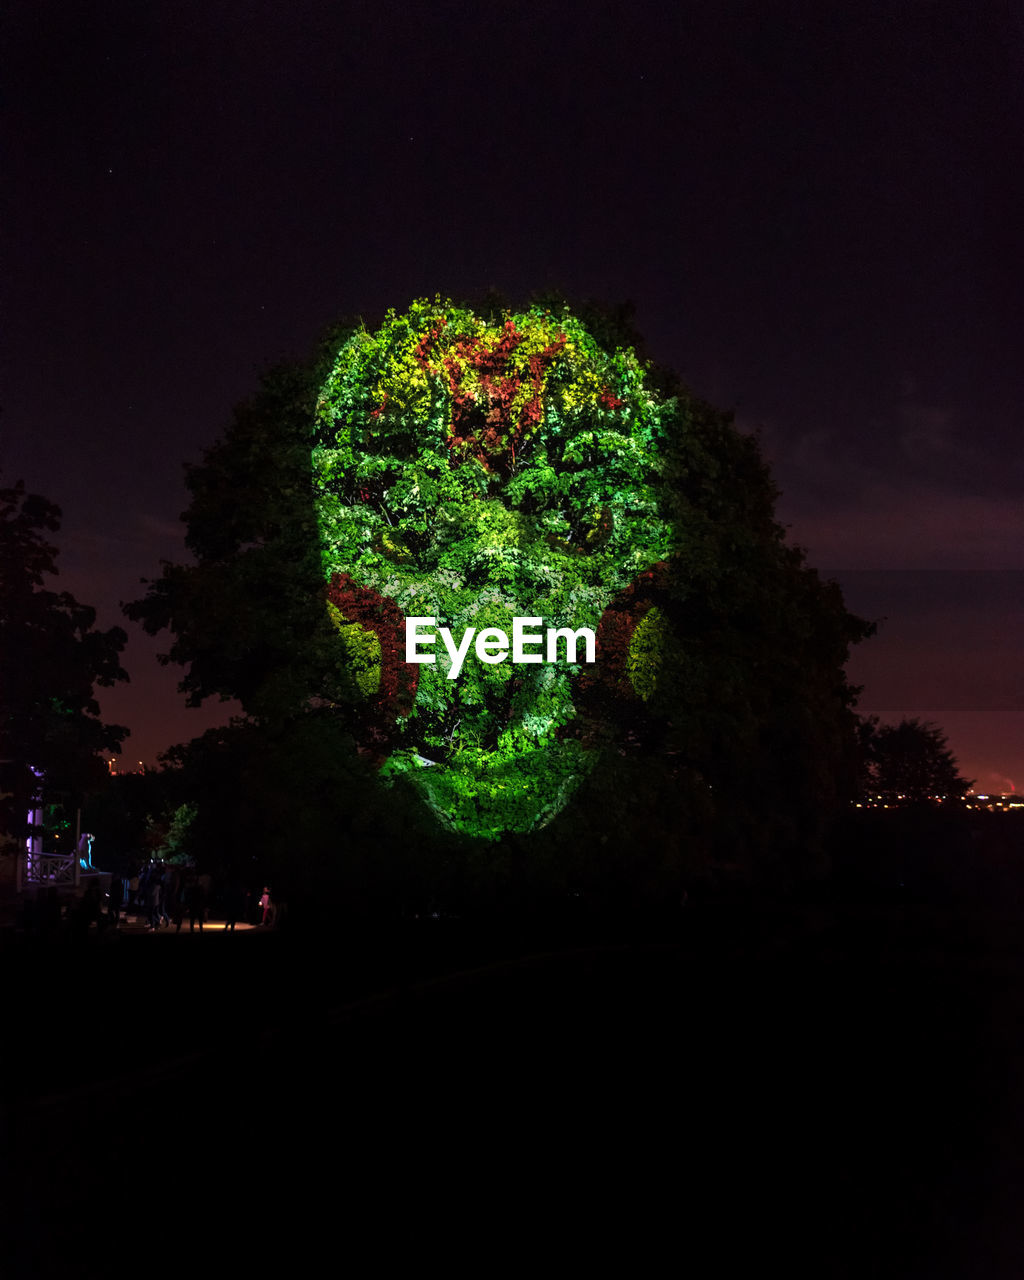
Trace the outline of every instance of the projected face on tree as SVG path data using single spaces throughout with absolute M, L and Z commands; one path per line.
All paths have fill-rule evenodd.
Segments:
M 418 302 L 404 316 L 390 313 L 380 331 L 357 333 L 342 349 L 319 398 L 313 464 L 328 612 L 337 631 L 346 694 L 356 708 L 363 748 L 373 755 L 385 778 L 406 773 L 443 824 L 484 839 L 543 827 L 564 805 L 597 759 L 602 734 L 591 709 L 610 699 L 650 700 L 655 693 L 666 635 L 656 590 L 660 567 L 673 551 L 673 530 L 659 502 L 662 404 L 644 387 L 643 368 L 629 348 L 606 353 L 573 317 L 534 310 L 493 324 L 449 304 Z M 421 662 L 407 661 L 407 618 L 435 620 L 419 626 Z M 562 635 L 551 649 L 541 636 L 561 629 L 580 633 L 574 654 Z M 512 652 L 517 619 L 538 639 Z M 595 636 L 594 653 L 587 655 L 586 630 Z

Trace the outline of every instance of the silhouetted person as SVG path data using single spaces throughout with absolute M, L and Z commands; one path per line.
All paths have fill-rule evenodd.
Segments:
M 159 878 L 156 874 L 151 872 L 145 890 L 145 901 L 147 909 L 150 930 L 155 931 L 160 928 L 160 908 L 159 899 L 160 885 Z
M 187 892 L 187 901 L 189 913 L 190 932 L 194 931 L 195 924 L 198 919 L 200 932 L 202 932 L 205 912 L 205 894 L 203 884 L 196 878 L 189 886 Z
M 259 900 L 259 906 L 262 913 L 260 923 L 265 926 L 272 917 L 273 907 L 269 887 L 264 886 L 263 892 Z
M 148 887 L 154 871 L 154 864 L 151 860 L 140 869 L 136 894 L 136 901 L 137 907 L 143 910 L 148 910 Z
M 93 879 L 88 885 L 82 898 L 72 913 L 71 919 L 73 936 L 78 939 L 86 938 L 90 926 L 94 921 L 99 922 L 101 902 L 101 886 L 98 879 Z
M 186 908 L 186 904 L 188 889 L 186 882 L 183 880 L 178 886 L 172 910 L 173 921 L 175 926 L 176 932 L 180 933 Z
M 179 873 L 177 869 L 172 867 L 165 867 L 162 879 L 160 894 L 160 907 L 161 917 L 169 926 L 175 907 L 175 900 L 179 890 Z
M 238 883 L 230 883 L 225 894 L 225 930 L 234 931 L 235 925 L 243 910 L 244 904 L 244 890 Z
M 124 899 L 125 881 L 118 875 L 114 875 L 111 880 L 109 894 L 109 915 L 115 926 L 119 923 L 121 909 Z

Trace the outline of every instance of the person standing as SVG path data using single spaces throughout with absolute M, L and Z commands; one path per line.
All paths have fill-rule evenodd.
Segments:
M 187 899 L 189 914 L 190 933 L 194 931 L 195 924 L 198 920 L 200 933 L 203 931 L 205 912 L 205 893 L 203 884 L 198 877 L 194 877 L 187 890 Z
M 148 918 L 148 926 L 150 931 L 158 931 L 160 927 L 160 881 L 157 874 L 151 870 L 145 889 L 145 902 Z
M 160 894 L 160 902 L 161 918 L 168 926 L 174 917 L 176 897 L 180 890 L 180 872 L 178 868 L 165 865 L 162 880 Z
M 170 926 L 170 914 L 168 910 L 168 898 L 171 875 L 171 869 L 165 864 L 159 864 L 157 870 L 158 898 L 158 922 L 165 927 Z
M 125 894 L 125 882 L 119 873 L 115 872 L 110 882 L 108 914 L 115 927 L 119 926 L 121 909 Z
M 259 901 L 259 906 L 262 912 L 261 921 L 261 925 L 267 925 L 269 920 L 272 916 L 273 907 L 269 887 L 265 886 Z
M 225 931 L 234 931 L 236 922 L 242 912 L 244 900 L 244 892 L 241 886 L 235 881 L 230 881 L 224 897 L 225 913 Z

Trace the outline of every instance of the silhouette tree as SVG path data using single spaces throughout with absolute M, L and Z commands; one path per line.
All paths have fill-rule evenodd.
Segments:
M 960 775 L 957 761 L 942 730 L 936 725 L 916 719 L 905 719 L 894 725 L 881 724 L 877 715 L 861 720 L 859 728 L 861 751 L 861 790 L 867 795 L 880 796 L 887 802 L 906 801 L 920 803 L 939 798 L 961 797 L 973 783 Z
M 23 481 L 0 491 L 0 791 L 0 851 L 14 852 L 27 831 L 27 813 L 43 778 L 44 794 L 70 793 L 79 797 L 106 773 L 99 752 L 117 752 L 128 730 L 101 722 L 93 686 L 108 686 L 128 678 L 118 659 L 127 637 L 123 629 L 94 630 L 95 612 L 68 593 L 45 590 L 47 576 L 57 574 L 56 549 L 46 537 L 60 528 L 60 509 L 43 497 L 27 493 Z

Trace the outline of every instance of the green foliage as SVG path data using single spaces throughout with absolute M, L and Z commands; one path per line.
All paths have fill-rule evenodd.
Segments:
M 0 849 L 10 853 L 26 832 L 25 817 L 36 786 L 32 770 L 42 771 L 45 796 L 64 798 L 72 808 L 86 792 L 102 784 L 106 772 L 99 753 L 118 750 L 128 730 L 101 722 L 93 686 L 108 686 L 128 678 L 118 659 L 127 637 L 119 627 L 103 632 L 94 629 L 95 611 L 66 592 L 53 592 L 43 588 L 48 575 L 56 574 L 56 550 L 45 538 L 60 528 L 60 509 L 40 496 L 28 494 L 22 482 L 0 491 L 0 723 Z
M 542 627 L 597 628 L 608 603 L 643 570 L 673 554 L 676 536 L 659 489 L 666 458 L 656 445 L 667 433 L 663 407 L 645 386 L 644 371 L 629 348 L 602 349 L 571 313 L 538 307 L 490 321 L 440 300 L 415 302 L 405 314 L 390 313 L 376 332 L 358 331 L 342 348 L 318 399 L 313 468 L 325 580 L 345 575 L 394 602 L 402 614 L 432 616 L 458 636 L 468 627 L 511 630 L 514 616 L 539 617 Z M 578 672 L 468 661 L 458 681 L 449 680 L 444 655 L 420 669 L 415 701 L 391 734 L 391 776 L 407 768 L 437 817 L 453 829 L 492 838 L 545 825 L 597 759 L 564 733 L 575 717 L 573 678 Z
M 174 808 L 165 820 L 151 823 L 150 849 L 156 858 L 170 865 L 194 866 L 196 848 L 194 832 L 198 811 L 196 803 L 188 802 Z

